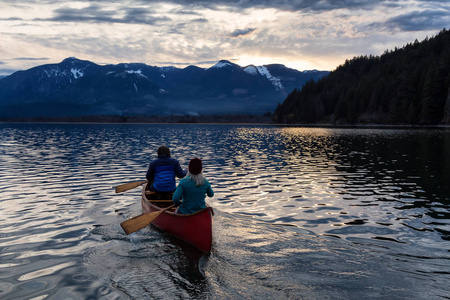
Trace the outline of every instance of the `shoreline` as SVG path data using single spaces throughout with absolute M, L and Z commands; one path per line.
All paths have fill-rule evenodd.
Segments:
M 92 121 L 54 121 L 56 120 L 42 121 L 33 120 L 25 121 L 19 121 L 0 121 L 0 124 L 81 124 L 88 125 L 86 124 L 125 125 L 174 125 L 172 124 L 181 125 L 244 125 L 248 126 L 252 125 L 259 126 L 288 127 L 317 128 L 336 128 L 371 129 L 450 129 L 450 124 L 424 125 L 410 125 L 404 124 L 400 125 L 394 124 L 338 124 L 340 125 L 332 124 L 287 124 L 252 122 L 114 122 Z

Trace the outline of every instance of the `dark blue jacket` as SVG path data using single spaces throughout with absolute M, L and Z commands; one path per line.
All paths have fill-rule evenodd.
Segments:
M 173 192 L 176 188 L 175 176 L 182 178 L 186 176 L 187 171 L 183 171 L 178 161 L 178 160 L 166 155 L 159 155 L 158 158 L 151 162 L 148 169 L 146 176 L 147 180 L 152 183 L 151 190 L 162 192 Z

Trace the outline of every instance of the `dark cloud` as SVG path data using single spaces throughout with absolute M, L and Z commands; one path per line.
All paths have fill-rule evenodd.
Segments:
M 68 8 L 61 8 L 54 11 L 55 16 L 48 19 L 36 19 L 34 20 L 47 21 L 70 22 L 82 22 L 105 23 L 119 23 L 144 24 L 153 25 L 161 21 L 169 21 L 170 19 L 164 16 L 158 16 L 150 9 L 140 7 L 130 8 L 126 7 L 121 10 L 113 10 L 105 9 L 100 5 L 95 4 L 88 7 L 80 9 Z
M 157 65 L 164 66 L 172 66 L 179 65 L 183 66 L 187 64 L 187 63 L 172 62 L 170 61 L 165 61 L 163 62 L 156 62 Z
M 217 60 L 210 60 L 206 61 L 200 61 L 188 63 L 173 62 L 171 61 L 157 62 L 158 65 L 162 65 L 179 66 L 185 66 L 192 65 L 196 66 L 205 65 L 213 65 L 217 63 Z
M 439 30 L 443 29 L 443 24 L 450 24 L 450 11 L 440 10 L 426 10 L 424 11 L 415 11 L 410 13 L 397 16 L 393 18 L 389 19 L 385 22 L 381 23 L 374 23 L 369 27 L 381 28 L 386 29 L 390 31 L 412 31 L 435 30 Z
M 238 9 L 257 8 L 273 8 L 281 10 L 297 11 L 306 10 L 318 11 L 339 9 L 342 8 L 368 8 L 373 7 L 385 2 L 389 3 L 396 2 L 396 0 L 391 1 L 381 0 L 326 0 L 322 1 L 312 0 L 199 0 L 195 1 L 183 0 L 170 0 L 166 1 L 151 1 L 154 2 L 167 2 L 177 4 L 188 7 L 204 7 L 214 9 L 225 6 L 226 7 L 234 7 Z
M 324 0 L 320 1 L 316 0 L 193 0 L 141 0 L 135 1 L 111 0 L 106 3 L 117 3 L 133 5 L 142 5 L 147 6 L 152 3 L 156 4 L 167 3 L 177 4 L 183 6 L 183 9 L 178 12 L 180 14 L 196 14 L 195 9 L 200 8 L 208 8 L 218 10 L 224 7 L 240 9 L 255 8 L 273 8 L 281 10 L 296 11 L 302 11 L 306 10 L 317 11 L 331 10 L 345 8 L 351 9 L 354 8 L 370 8 L 381 4 L 392 5 L 396 5 L 401 1 L 397 0 Z M 59 1 L 55 0 L 47 0 L 43 2 L 48 4 L 53 3 L 61 5 L 63 3 L 69 3 L 72 1 L 63 0 Z M 42 1 L 33 0 L 29 0 L 25 3 L 39 3 Z M 444 0 L 435 0 L 433 1 L 423 1 L 426 2 L 447 2 Z M 83 0 L 88 3 L 96 2 L 91 0 Z M 19 1 L 11 0 L 13 3 Z M 96 3 L 102 3 L 100 0 Z M 20 1 L 23 5 L 24 1 Z
M 11 62 L 22 61 L 27 61 L 31 62 L 38 61 L 45 61 L 50 59 L 48 58 L 43 58 L 23 57 L 16 57 L 18 58 L 13 58 L 5 59 L 2 61 L 0 61 L 0 66 L 4 65 L 3 66 L 6 68 L 0 68 L 0 76 L 7 76 L 19 70 L 16 68 L 7 68 L 11 66 Z
M 198 19 L 194 19 L 189 22 L 206 23 L 209 21 L 205 18 L 196 18 Z
M 170 11 L 170 13 L 180 15 L 194 15 L 198 16 L 201 15 L 197 12 L 193 10 L 179 9 L 174 9 Z
M 8 21 L 20 21 L 24 20 L 21 18 L 15 17 L 12 17 L 8 18 L 1 18 L 1 20 Z
M 326 11 L 340 9 L 370 9 L 381 6 L 388 7 L 399 7 L 406 4 L 404 1 L 396 0 L 306 0 L 192 0 L 119 0 L 99 1 L 91 0 L 79 0 L 92 5 L 89 7 L 107 6 L 112 3 L 121 4 L 128 7 L 133 6 L 142 6 L 147 7 L 153 4 L 162 4 L 167 3 L 180 5 L 183 8 L 175 9 L 170 13 L 181 14 L 188 14 L 197 15 L 196 9 L 201 8 L 207 8 L 215 10 L 220 10 L 226 7 L 232 10 L 233 8 L 237 10 L 252 8 L 272 8 L 280 10 L 295 11 Z M 59 5 L 73 2 L 70 0 L 46 0 L 42 1 L 38 0 L 8 0 L 12 3 L 29 4 L 38 4 L 42 3 Z M 449 2 L 448 0 L 415 0 L 416 2 L 428 4 L 445 4 Z M 101 15 L 96 15 L 89 18 L 86 15 L 85 19 L 102 21 Z M 70 9 L 74 12 L 85 10 Z M 111 13 L 106 11 L 107 15 Z M 63 8 L 60 13 L 64 10 Z
M 0 68 L 0 76 L 7 76 L 19 70 L 16 69 L 4 68 Z
M 205 61 L 199 61 L 194 63 L 194 65 L 213 65 L 217 63 L 219 61 L 215 60 L 209 60 Z
M 237 29 L 229 35 L 232 37 L 236 37 L 248 35 L 255 31 L 257 29 L 255 28 L 248 28 L 244 29 Z
M 23 61 L 34 61 L 49 60 L 49 58 L 40 58 L 24 57 L 19 57 L 17 58 L 13 58 L 10 60 Z

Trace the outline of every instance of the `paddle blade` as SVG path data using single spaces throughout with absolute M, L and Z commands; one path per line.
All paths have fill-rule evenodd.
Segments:
M 121 226 L 127 235 L 132 233 L 148 225 L 162 213 L 164 211 L 158 211 L 156 212 L 146 213 L 130 219 L 121 223 Z
M 115 188 L 116 193 L 120 193 L 137 187 L 142 185 L 148 182 L 146 181 L 135 181 L 137 182 L 133 182 L 120 185 Z
M 134 232 L 148 225 L 156 219 L 159 215 L 175 206 L 173 205 L 159 211 L 142 214 L 121 223 L 121 226 L 127 235 Z

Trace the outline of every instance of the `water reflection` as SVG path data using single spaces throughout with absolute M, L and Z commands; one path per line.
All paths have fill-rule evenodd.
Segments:
M 303 227 L 319 227 L 318 232 L 334 234 L 363 234 L 376 238 L 380 235 L 391 235 L 397 236 L 409 229 L 420 231 L 436 231 L 442 234 L 442 239 L 448 239 L 448 235 L 440 229 L 429 227 L 431 220 L 426 220 L 427 215 L 435 219 L 435 209 L 440 209 L 440 218 L 448 220 L 449 196 L 449 156 L 444 154 L 450 152 L 448 131 L 443 130 L 429 131 L 405 130 L 373 130 L 297 128 L 281 128 L 278 145 L 280 149 L 268 153 L 268 161 L 277 161 L 271 157 L 282 157 L 281 169 L 270 177 L 271 189 L 278 183 L 281 194 L 274 202 L 286 201 L 285 207 L 295 208 L 291 216 L 285 217 L 285 210 L 280 212 L 284 217 L 275 218 L 271 217 L 272 221 L 294 222 Z M 283 198 L 283 196 L 299 197 L 292 194 L 302 195 L 301 206 L 290 199 Z M 345 225 L 365 225 L 363 229 L 349 228 Z M 333 227 L 343 226 L 346 228 L 334 229 L 319 224 L 327 224 Z M 259 156 L 263 166 L 267 162 Z M 382 226 L 392 227 L 373 230 Z M 278 208 L 271 205 L 272 212 Z M 270 206 L 272 200 L 263 207 Z M 258 187 L 265 187 L 258 183 Z

